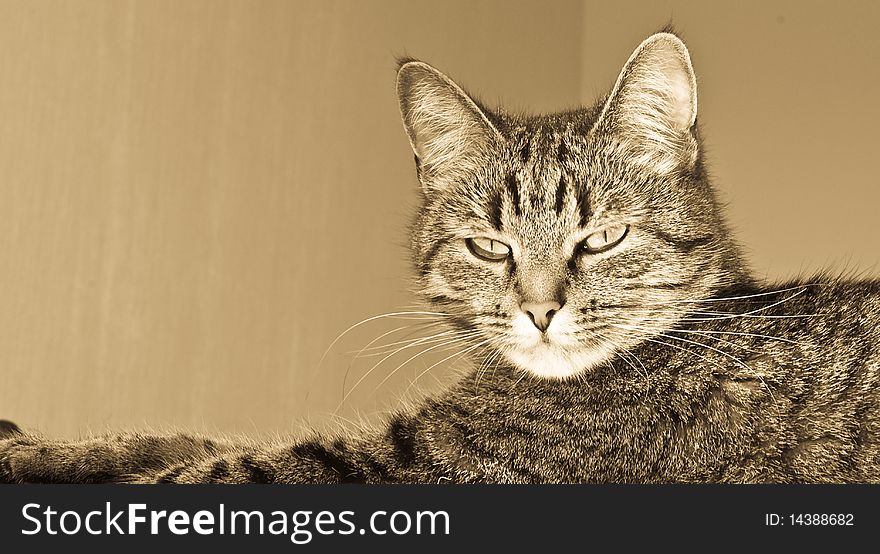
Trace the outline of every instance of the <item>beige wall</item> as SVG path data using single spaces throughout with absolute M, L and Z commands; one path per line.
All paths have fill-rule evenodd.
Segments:
M 880 205 L 880 179 L 876 168 L 880 146 L 880 3 L 866 0 L 838 2 L 807 0 L 730 2 L 660 0 L 656 1 L 586 2 L 584 12 L 583 91 L 590 98 L 611 85 L 632 47 L 649 31 L 671 20 L 682 33 L 691 51 L 699 87 L 699 116 L 715 181 L 729 205 L 730 220 L 759 275 L 779 279 L 826 268 L 865 270 L 868 275 L 880 276 L 880 229 L 877 212 Z
M 241 432 L 282 432 L 304 420 L 316 425 L 328 422 L 344 394 L 372 365 L 345 353 L 406 322 L 373 322 L 339 342 L 318 369 L 322 352 L 352 322 L 409 305 L 406 230 L 416 187 L 407 143 L 398 119 L 393 87 L 395 55 L 410 54 L 430 61 L 491 102 L 541 111 L 569 107 L 608 88 L 634 45 L 672 16 L 691 46 L 701 86 L 700 110 L 717 180 L 731 206 L 732 220 L 760 271 L 776 277 L 837 262 L 868 267 L 878 264 L 877 177 L 870 165 L 878 148 L 878 14 L 872 2 L 852 3 L 844 10 L 797 2 L 766 2 L 738 8 L 664 2 L 334 2 L 111 1 L 0 1 L 0 414 L 55 434 L 146 424 Z M 414 393 L 407 385 L 431 363 L 415 360 L 379 386 L 406 355 L 382 364 L 349 396 L 341 416 L 368 415 Z M 436 368 L 418 380 L 416 389 L 431 389 L 452 375 Z
M 470 2 L 345 2 L 105 1 L 0 2 L 0 415 L 57 434 L 133 425 L 173 425 L 230 431 L 279 432 L 306 418 L 318 424 L 336 409 L 351 356 L 344 355 L 399 323 L 379 321 L 341 342 L 317 372 L 320 355 L 338 334 L 355 321 L 413 303 L 408 287 L 406 232 L 416 188 L 412 158 L 399 118 L 394 90 L 395 57 L 406 53 L 424 57 L 494 99 L 509 94 L 518 103 L 546 109 L 578 102 L 580 5 L 565 1 L 545 9 L 499 1 L 472 6 Z M 377 385 L 402 359 L 385 363 L 351 395 L 343 416 L 391 404 L 424 365 L 410 364 L 376 391 Z M 348 386 L 370 367 L 360 362 L 351 368 Z M 419 383 L 436 384 L 428 375 Z

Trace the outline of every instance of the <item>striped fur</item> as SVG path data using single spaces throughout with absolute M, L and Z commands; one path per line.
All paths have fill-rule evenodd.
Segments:
M 183 434 L 118 434 L 59 442 L 0 423 L 0 482 L 275 483 L 409 483 L 720 482 L 880 482 L 880 282 L 826 277 L 775 285 L 757 282 L 749 273 L 726 226 L 704 169 L 696 121 L 696 83 L 686 48 L 674 34 L 660 33 L 643 42 L 630 57 L 609 96 L 591 108 L 545 116 L 515 116 L 485 109 L 446 76 L 420 61 L 403 61 L 397 83 L 405 129 L 414 151 L 424 199 L 413 226 L 412 245 L 418 288 L 455 329 L 466 333 L 475 370 L 447 391 L 389 417 L 384 426 L 362 432 L 254 442 L 217 440 Z M 481 237 L 505 243 L 513 255 L 495 262 L 476 256 L 466 240 Z M 551 300 L 559 305 L 544 332 L 538 331 L 520 304 Z M 609 248 L 586 250 L 590 237 L 626 226 L 626 232 Z

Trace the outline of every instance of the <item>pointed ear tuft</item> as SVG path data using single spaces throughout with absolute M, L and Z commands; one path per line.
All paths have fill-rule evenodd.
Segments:
M 624 146 L 628 154 L 634 161 L 653 167 L 662 174 L 684 164 L 691 164 L 696 160 L 697 147 L 696 140 L 691 131 L 697 116 L 696 80 L 687 48 L 678 37 L 663 31 L 649 37 L 635 50 L 621 72 L 595 127 L 615 135 L 618 143 Z
M 401 64 L 397 78 L 397 91 L 403 123 L 416 157 L 420 180 L 426 188 L 438 188 L 462 172 L 473 168 L 486 152 L 489 147 L 500 135 L 479 106 L 457 85 L 441 72 L 422 62 L 410 60 Z

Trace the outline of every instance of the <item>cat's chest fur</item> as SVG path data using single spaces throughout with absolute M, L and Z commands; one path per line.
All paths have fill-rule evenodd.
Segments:
M 713 307 L 715 315 L 657 337 L 658 344 L 647 344 L 581 378 L 556 383 L 527 377 L 506 368 L 469 380 L 427 409 L 445 412 L 440 428 L 432 433 L 438 457 L 466 470 L 474 481 L 577 482 L 835 481 L 843 474 L 858 482 L 875 473 L 880 456 L 877 409 L 880 372 L 874 328 L 864 324 L 879 316 L 880 290 L 875 284 L 838 285 L 828 282 L 808 287 L 794 297 L 790 291 L 758 303 L 732 301 Z M 855 347 L 838 348 L 843 341 Z

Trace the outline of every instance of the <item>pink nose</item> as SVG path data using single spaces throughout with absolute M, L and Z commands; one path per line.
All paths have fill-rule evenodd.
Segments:
M 561 307 L 561 303 L 554 301 L 536 303 L 530 302 L 523 302 L 520 306 L 522 311 L 528 315 L 536 327 L 542 332 L 546 331 L 553 317 Z

